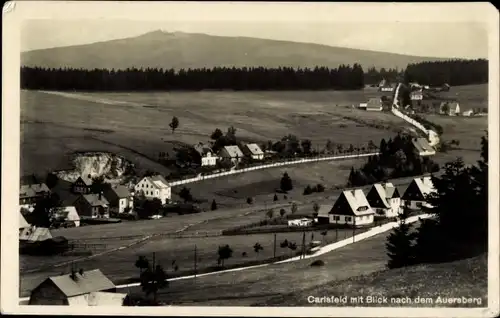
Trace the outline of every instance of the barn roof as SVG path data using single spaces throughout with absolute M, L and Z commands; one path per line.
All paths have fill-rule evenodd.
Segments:
M 234 145 L 230 145 L 232 146 L 225 146 L 224 148 L 228 154 L 231 158 L 243 158 L 244 156 L 244 155 L 238 146 Z
M 250 143 L 252 144 L 247 144 L 245 145 L 249 151 L 250 151 L 252 155 L 262 155 L 263 153 L 263 152 L 259 146 L 255 143 Z
M 81 274 L 75 271 L 74 277 L 70 274 L 49 277 L 48 279 L 64 293 L 66 297 L 71 297 L 79 295 L 108 290 L 116 288 L 116 286 L 98 269 L 93 269 L 95 270 L 86 271 Z

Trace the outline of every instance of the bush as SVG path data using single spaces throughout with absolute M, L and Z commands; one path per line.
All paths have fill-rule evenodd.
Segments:
M 248 197 L 246 201 L 248 205 L 249 204 L 253 204 L 253 198 L 249 197 Z
M 325 265 L 324 261 L 320 260 L 317 260 L 313 262 L 309 265 L 312 267 L 320 266 L 324 266 Z
M 318 184 L 316 187 L 316 191 L 319 192 L 323 192 L 325 191 L 325 187 L 321 184 Z
M 312 189 L 308 184 L 304 190 L 303 194 L 305 195 L 309 195 L 313 193 L 313 190 Z
M 277 194 L 275 194 L 273 200 L 274 201 L 278 201 L 278 197 Z

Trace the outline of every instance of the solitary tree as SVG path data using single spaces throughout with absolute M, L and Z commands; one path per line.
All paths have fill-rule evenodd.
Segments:
M 104 176 L 98 176 L 100 177 L 96 177 L 92 178 L 91 191 L 93 193 L 98 194 L 104 191 L 109 185 L 104 180 Z
M 289 191 L 293 189 L 293 185 L 292 180 L 289 176 L 287 172 L 285 172 L 282 177 L 280 182 L 280 186 L 281 190 L 285 192 Z
M 272 219 L 274 215 L 274 213 L 273 209 L 269 209 L 266 213 L 266 215 L 270 218 L 268 219 Z
M 172 119 L 170 124 L 169 125 L 172 131 L 173 134 L 174 132 L 178 127 L 179 125 L 179 120 L 178 118 L 174 116 Z
M 277 194 L 275 194 L 273 200 L 274 201 L 278 201 L 278 197 Z
M 211 210 L 214 211 L 212 210 L 217 210 L 217 204 L 214 198 L 211 205 Z
M 291 213 L 294 214 L 298 211 L 298 208 L 296 203 L 294 203 L 296 202 L 292 203 L 291 209 Z
M 258 243 L 255 243 L 253 247 L 254 251 L 258 254 L 262 249 L 263 251 L 263 248 L 261 244 L 257 242 Z
M 185 202 L 192 201 L 193 199 L 192 195 L 189 188 L 183 187 L 180 192 L 179 195 Z
M 414 251 L 413 244 L 414 234 L 410 233 L 410 225 L 406 223 L 406 219 L 408 215 L 407 209 L 403 209 L 403 212 L 398 216 L 399 220 L 399 225 L 392 231 L 388 237 L 387 241 L 386 246 L 388 252 L 387 254 L 390 258 L 387 265 L 389 269 L 402 267 L 412 265 L 414 261 Z
M 228 244 L 223 246 L 219 246 L 218 251 L 218 262 L 223 268 L 224 266 L 224 261 L 232 257 L 233 251 Z
M 319 234 L 321 234 L 323 238 L 323 243 L 325 239 L 327 234 L 327 233 L 326 229 L 325 231 L 323 231 Z
M 286 210 L 282 208 L 281 210 L 280 208 L 280 216 L 282 217 L 286 214 Z
M 313 216 L 316 217 L 318 216 L 318 214 L 320 207 L 318 204 L 318 203 L 315 202 L 313 205 L 313 212 L 314 210 Z
M 168 287 L 167 275 L 161 265 L 157 265 L 154 270 L 150 268 L 148 268 L 142 273 L 141 278 L 141 284 L 142 290 L 146 293 L 146 297 L 153 293 L 154 298 L 153 298 L 155 305 L 157 298 L 157 292 L 162 289 Z
M 148 259 L 144 256 L 139 256 L 135 263 L 135 267 L 139 268 L 140 272 L 140 276 L 138 277 L 141 277 L 143 269 L 146 269 L 150 267 L 150 265 Z
M 216 128 L 214 132 L 211 134 L 210 138 L 213 140 L 218 140 L 219 138 L 223 136 L 223 132 L 218 128 Z

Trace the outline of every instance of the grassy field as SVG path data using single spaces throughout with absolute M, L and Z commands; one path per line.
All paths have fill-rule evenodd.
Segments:
M 218 127 L 224 131 L 232 124 L 237 130 L 237 135 L 246 140 L 266 141 L 279 139 L 285 135 L 294 134 L 301 139 L 312 139 L 314 147 L 324 147 L 327 139 L 347 145 L 367 143 L 366 135 L 375 141 L 395 135 L 393 129 L 400 129 L 404 122 L 388 113 L 367 112 L 345 107 L 354 105 L 380 93 L 372 91 L 322 92 L 236 92 L 142 93 L 74 93 L 21 91 L 21 136 L 22 174 L 67 168 L 65 157 L 68 153 L 79 150 L 94 150 L 105 149 L 119 153 L 142 168 L 163 171 L 152 159 L 156 159 L 160 151 L 169 152 L 175 144 L 184 143 L 208 142 L 210 134 Z M 168 125 L 173 115 L 180 119 L 179 129 L 172 135 Z M 381 123 L 389 129 L 377 129 L 345 118 L 354 118 L 359 121 Z

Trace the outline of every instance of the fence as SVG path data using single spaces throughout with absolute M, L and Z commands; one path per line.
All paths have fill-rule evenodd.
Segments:
M 170 186 L 175 186 L 199 181 L 209 179 L 231 175 L 241 173 L 264 169 L 303 163 L 316 162 L 334 160 L 348 159 L 352 159 L 372 156 L 379 155 L 379 152 L 372 152 L 368 153 L 363 153 L 350 155 L 334 156 L 320 156 L 313 158 L 305 158 L 276 162 L 271 164 L 267 164 L 240 169 L 237 169 L 224 172 L 207 175 L 198 176 L 198 177 L 181 180 L 170 182 Z

